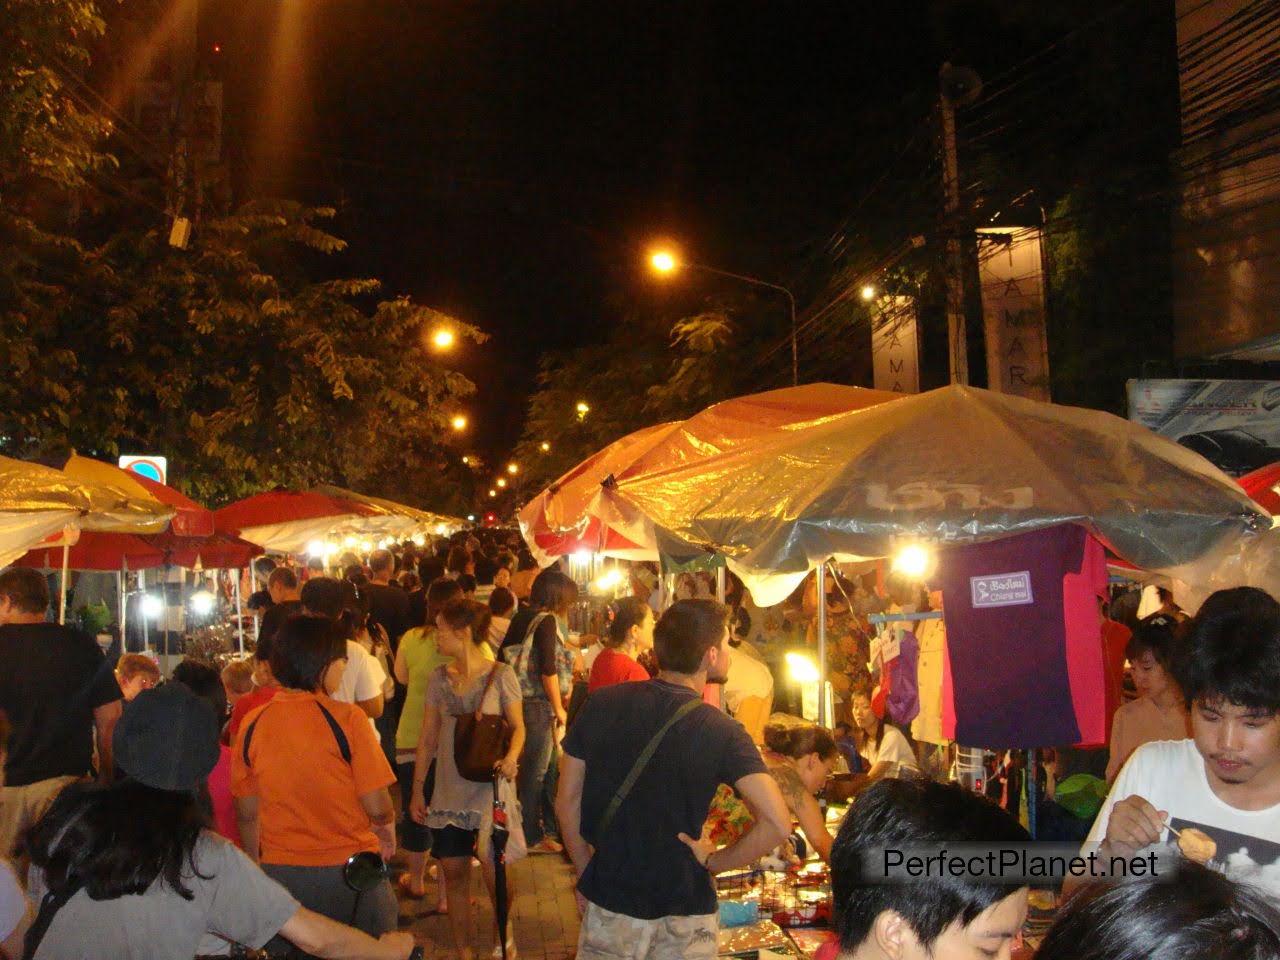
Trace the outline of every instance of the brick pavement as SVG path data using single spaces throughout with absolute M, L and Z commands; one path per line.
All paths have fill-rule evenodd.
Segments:
M 529 960 L 569 960 L 574 956 L 578 933 L 578 917 L 572 890 L 572 869 L 561 856 L 535 855 L 509 867 L 508 872 L 514 893 L 511 926 L 520 957 Z M 428 881 L 428 897 L 420 901 L 400 898 L 401 929 L 411 930 L 424 946 L 427 959 L 449 960 L 453 957 L 451 936 L 447 917 L 421 915 L 434 907 L 436 892 L 434 881 Z M 488 956 L 496 941 L 493 911 L 478 868 L 472 868 L 473 909 L 472 916 L 475 933 L 472 940 L 478 960 Z

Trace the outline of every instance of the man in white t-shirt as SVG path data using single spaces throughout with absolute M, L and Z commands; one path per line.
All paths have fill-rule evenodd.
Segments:
M 387 677 L 377 659 L 354 640 L 348 640 L 346 645 L 347 661 L 340 686 L 332 699 L 357 705 L 369 716 L 371 724 L 382 714 L 385 705 L 384 686 Z M 349 584 L 327 577 L 317 577 L 307 581 L 301 592 L 301 599 L 305 613 L 339 621 L 348 605 L 354 603 L 354 593 Z
M 1182 854 L 1219 870 L 1236 880 L 1253 882 L 1280 899 L 1280 603 L 1254 587 L 1218 591 L 1205 601 L 1178 650 L 1172 667 L 1189 705 L 1193 739 L 1150 742 L 1138 748 L 1121 770 L 1085 842 L 1100 842 L 1102 855 L 1131 856 L 1153 844 L 1175 842 Z

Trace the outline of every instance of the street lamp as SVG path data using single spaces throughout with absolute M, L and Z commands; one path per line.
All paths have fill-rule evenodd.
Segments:
M 589 405 L 583 401 L 579 401 L 576 405 L 576 409 L 578 417 L 580 420 L 584 419 L 586 415 L 590 410 Z
M 468 422 L 467 416 L 462 415 L 455 415 L 450 422 L 453 430 L 461 432 L 466 429 Z
M 470 456 L 464 455 L 461 459 L 462 464 L 465 466 L 469 466 L 471 462 Z
M 540 445 L 540 450 L 545 453 L 550 451 L 551 447 L 550 443 L 544 440 Z
M 455 340 L 455 336 L 453 332 L 446 328 L 440 328 L 432 335 L 432 341 L 439 349 L 447 349 L 453 346 Z
M 494 499 L 497 495 L 497 490 L 491 488 L 489 491 L 489 496 Z
M 861 296 L 864 301 L 870 301 L 874 299 L 877 291 L 874 286 L 866 285 L 861 288 Z
M 507 486 L 507 482 L 505 478 L 501 478 L 501 477 L 496 480 L 496 486 L 500 488 L 504 488 Z
M 509 474 L 514 475 L 519 472 L 519 467 L 517 463 L 513 462 L 508 464 L 506 469 Z
M 779 292 L 786 296 L 789 305 L 791 324 L 791 343 L 793 386 L 798 384 L 798 361 L 796 307 L 795 299 L 791 291 L 784 286 L 747 275 L 724 270 L 699 263 L 681 260 L 669 251 L 659 250 L 651 254 L 649 263 L 655 272 L 665 275 L 673 273 L 677 268 L 693 269 L 719 276 L 737 280 L 748 284 L 766 288 Z

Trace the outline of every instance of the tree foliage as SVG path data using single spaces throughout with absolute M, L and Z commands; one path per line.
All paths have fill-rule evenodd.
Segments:
M 87 62 L 86 42 L 103 29 L 95 7 L 84 0 L 15 0 L 0 25 L 7 88 L 0 91 L 0 192 L 0 451 L 9 456 L 55 459 L 71 448 L 108 459 L 122 452 L 164 454 L 176 484 L 197 498 L 216 503 L 275 486 L 301 487 L 325 481 L 440 509 L 461 509 L 448 495 L 443 441 L 457 403 L 475 389 L 465 377 L 445 366 L 430 347 L 430 332 L 445 324 L 460 338 L 483 341 L 481 331 L 405 298 L 381 299 L 376 279 L 334 277 L 331 258 L 346 247 L 327 227 L 336 211 L 287 201 L 255 201 L 200 219 L 188 249 L 170 247 L 168 222 L 139 216 L 139 204 L 113 198 L 138 186 L 108 183 L 114 165 L 100 146 L 111 125 L 88 109 L 67 66 Z

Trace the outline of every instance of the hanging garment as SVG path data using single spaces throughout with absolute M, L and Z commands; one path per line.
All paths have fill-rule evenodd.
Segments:
M 1097 576 L 1087 533 L 1081 527 L 1066 525 L 991 542 L 954 547 L 944 553 L 937 578 L 943 592 L 947 627 L 947 652 L 953 687 L 956 720 L 955 739 L 964 745 L 1003 748 L 1065 745 L 1081 743 L 1082 727 L 1091 734 L 1104 723 L 1100 629 L 1095 600 L 1086 595 Z M 1088 638 L 1088 617 L 1077 608 L 1086 601 L 1093 610 L 1093 639 Z M 1082 579 L 1067 582 L 1069 573 Z M 1076 649 L 1085 640 L 1089 650 Z M 1083 688 L 1074 692 L 1073 680 Z
M 946 657 L 946 632 L 942 619 L 917 622 L 916 629 L 919 645 L 919 658 L 917 666 L 917 686 L 919 709 L 911 727 L 912 737 L 918 741 L 932 743 L 944 743 L 948 739 L 943 733 L 944 668 Z

